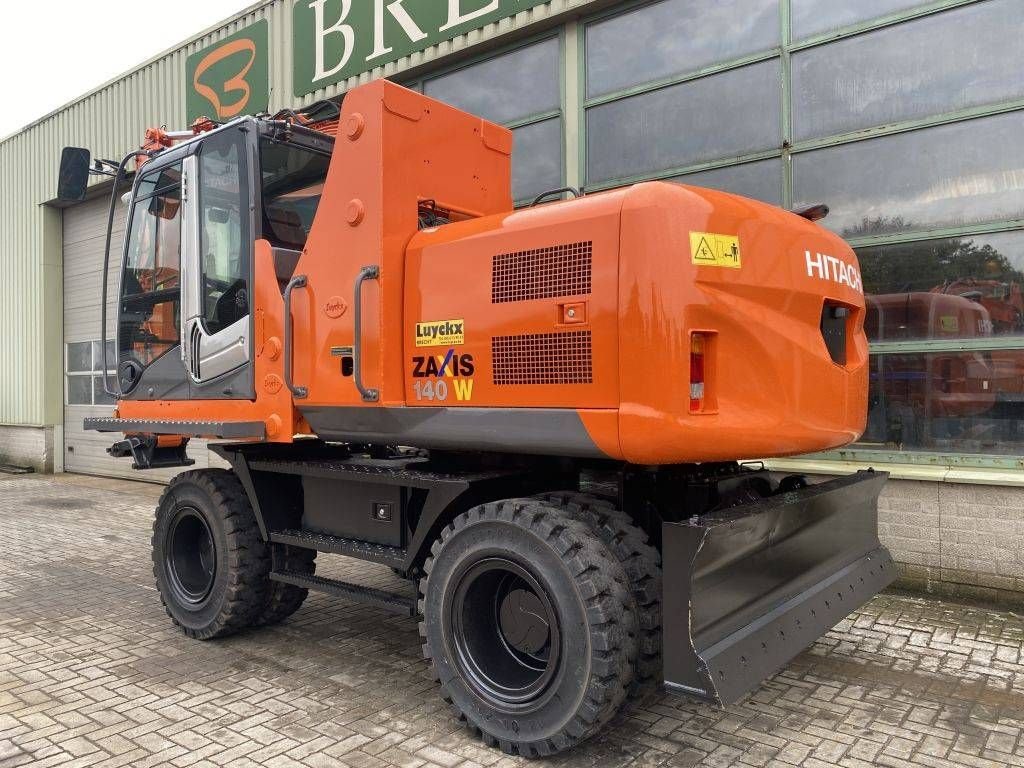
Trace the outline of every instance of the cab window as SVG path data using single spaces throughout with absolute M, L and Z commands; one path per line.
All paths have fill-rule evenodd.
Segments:
M 261 166 L 262 172 L 263 236 L 274 247 L 300 251 L 304 248 L 321 198 L 331 156 L 291 143 L 283 143 L 265 138 L 261 142 Z
M 213 335 L 249 315 L 249 282 L 252 240 L 249 228 L 249 188 L 245 157 L 246 149 L 244 134 L 239 130 L 229 129 L 213 135 L 201 144 L 198 157 L 199 177 L 200 277 L 202 281 L 203 317 L 207 333 Z
M 180 343 L 179 311 L 180 297 L 181 183 L 181 165 L 176 164 L 147 174 L 139 180 L 130 220 L 125 262 L 121 286 L 121 308 L 118 338 L 120 361 L 134 359 L 144 367 Z

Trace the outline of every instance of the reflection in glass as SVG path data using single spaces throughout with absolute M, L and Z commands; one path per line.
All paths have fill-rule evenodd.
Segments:
M 672 178 L 671 180 L 684 184 L 729 192 L 776 205 L 782 205 L 782 161 L 778 158 L 698 172 Z
M 587 177 L 590 184 L 756 152 L 779 147 L 782 143 L 779 90 L 780 66 L 777 58 L 594 107 L 587 111 Z
M 795 139 L 815 138 L 1011 100 L 1024 95 L 1024 45 L 1020 45 L 1021 0 L 994 0 L 933 15 L 793 54 L 793 103 Z
M 792 26 L 794 39 L 799 39 L 883 17 L 890 14 L 926 4 L 926 0 L 857 0 L 853 3 L 849 0 L 792 0 Z
M 868 426 L 857 446 L 863 448 L 975 453 L 1019 454 L 1024 452 L 1024 350 L 966 351 L 919 354 L 875 355 L 871 360 Z
M 513 199 L 517 201 L 530 201 L 542 192 L 563 186 L 562 153 L 562 131 L 560 117 L 547 120 L 513 130 L 514 142 L 512 176 Z
M 424 94 L 494 122 L 505 123 L 560 108 L 560 42 L 556 37 L 466 67 L 425 82 Z
M 1024 218 L 1024 121 L 1024 112 L 1016 112 L 852 143 L 794 155 L 793 163 L 795 207 L 825 202 L 832 210 L 822 224 L 848 238 L 877 235 L 944 226 L 962 226 L 1004 219 Z
M 778 0 L 664 0 L 587 26 L 586 36 L 587 58 L 587 95 L 593 97 L 680 74 L 697 71 L 705 67 L 774 48 L 779 45 Z M 697 30 L 714 30 L 713 34 L 700 34 Z
M 869 247 L 858 250 L 868 307 L 865 326 L 871 341 L 975 338 L 996 335 L 1024 335 L 1024 231 Z

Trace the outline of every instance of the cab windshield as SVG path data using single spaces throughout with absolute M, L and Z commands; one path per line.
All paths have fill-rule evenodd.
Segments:
M 291 143 L 278 142 L 264 137 L 261 143 L 263 237 L 274 247 L 300 251 L 304 248 L 321 198 L 330 160 L 329 155 Z

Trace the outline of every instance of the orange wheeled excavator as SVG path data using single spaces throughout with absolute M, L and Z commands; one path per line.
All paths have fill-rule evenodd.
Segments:
M 857 261 L 850 248 L 812 219 L 726 193 L 656 182 L 514 209 L 510 189 L 512 137 L 508 130 L 387 82 L 379 81 L 351 90 L 340 105 L 198 125 L 180 135 L 151 130 L 145 148 L 128 153 L 116 172 L 110 216 L 129 163 L 136 160 L 117 305 L 115 412 L 86 427 L 124 435 L 110 450 L 142 468 L 186 466 L 189 438 L 206 437 L 232 468 L 185 471 L 172 481 L 156 508 L 153 554 L 157 586 L 171 619 L 200 641 L 286 619 L 313 589 L 419 618 L 425 653 L 445 697 L 487 743 L 514 754 L 537 757 L 569 748 L 599 730 L 629 697 L 654 684 L 722 704 L 741 698 L 895 578 L 894 564 L 877 538 L 877 499 L 886 475 L 870 471 L 814 485 L 798 475 L 780 478 L 743 459 L 827 450 L 856 440 L 865 426 L 868 379 L 865 304 Z M 317 552 L 388 565 L 415 585 L 417 598 L 315 575 Z M 82 198 L 90 154 L 69 147 L 62 163 L 60 195 Z

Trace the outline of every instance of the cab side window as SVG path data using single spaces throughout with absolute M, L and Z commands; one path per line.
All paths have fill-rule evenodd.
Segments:
M 202 310 L 207 333 L 214 335 L 249 315 L 249 281 L 252 244 L 249 213 L 249 187 L 244 136 L 239 130 L 227 130 L 212 136 L 203 143 L 199 151 L 199 191 L 200 265 L 203 303 Z

